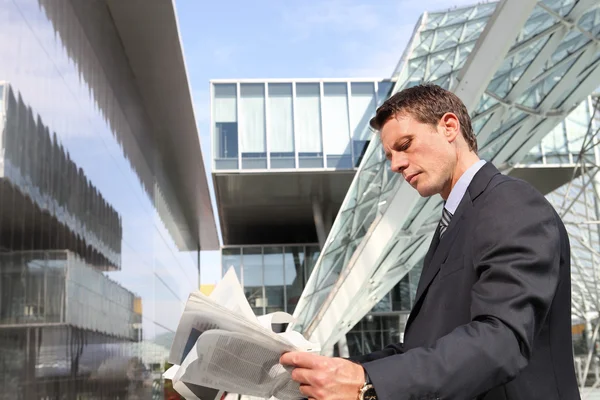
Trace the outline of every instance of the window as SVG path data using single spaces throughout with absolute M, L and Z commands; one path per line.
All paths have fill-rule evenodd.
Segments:
M 269 137 L 270 167 L 274 169 L 279 168 L 295 168 L 294 140 L 293 121 L 292 88 L 292 83 L 271 83 L 268 85 L 269 105 Z
M 321 127 L 320 94 L 320 88 L 318 83 L 298 83 L 296 86 L 296 104 L 295 108 L 296 112 L 295 116 L 299 163 L 299 168 L 323 168 L 323 161 Z
M 215 151 L 215 165 L 216 169 L 238 169 L 238 132 L 237 109 L 237 93 L 235 84 L 214 84 L 213 89 L 214 96 L 213 103 L 214 135 Z
M 266 300 L 265 305 L 267 314 L 277 311 L 285 311 L 284 268 L 283 247 L 266 247 L 264 250 L 264 274 L 265 294 Z
M 263 169 L 267 168 L 266 155 L 265 107 L 265 84 L 240 84 L 240 147 L 242 159 L 242 169 Z
M 347 87 L 347 83 L 325 83 L 323 87 L 324 92 L 323 101 L 323 133 L 325 152 L 327 156 L 327 167 L 331 168 L 346 169 L 352 168 L 350 141 Z
M 358 167 L 367 148 L 371 134 L 371 130 L 369 126 L 370 119 L 375 115 L 376 109 L 375 87 L 373 83 L 353 82 L 351 85 L 351 101 L 350 105 L 351 115 L 351 131 L 353 143 L 353 150 L 354 158 L 353 163 L 354 167 Z
M 260 247 L 243 248 L 242 264 L 243 262 L 243 280 L 244 292 L 249 303 L 256 315 L 264 315 L 265 298 L 263 290 L 263 263 L 262 248 Z

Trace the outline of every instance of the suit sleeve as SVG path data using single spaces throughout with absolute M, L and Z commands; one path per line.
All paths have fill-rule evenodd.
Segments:
M 474 268 L 478 278 L 471 291 L 471 322 L 458 327 L 440 339 L 430 348 L 415 348 L 406 352 L 362 364 L 372 380 L 379 399 L 441 398 L 446 399 L 469 399 L 511 380 L 528 364 L 535 339 L 549 311 L 559 279 L 560 235 L 555 213 L 543 197 L 527 184 L 519 181 L 506 181 L 483 193 L 483 204 L 474 215 L 474 230 L 472 234 Z
M 361 364 L 394 355 L 403 353 L 403 343 L 399 343 L 397 344 L 393 344 L 385 347 L 384 349 L 370 353 L 365 355 L 353 356 L 347 359 L 354 362 L 362 363 Z

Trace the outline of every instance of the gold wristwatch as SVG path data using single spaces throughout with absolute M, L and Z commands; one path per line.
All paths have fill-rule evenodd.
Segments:
M 361 389 L 360 389 L 358 397 L 359 400 L 377 400 L 377 395 L 366 370 L 364 370 L 365 380 L 365 382 Z

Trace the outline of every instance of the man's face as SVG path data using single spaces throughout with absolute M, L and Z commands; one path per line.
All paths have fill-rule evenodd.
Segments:
M 410 115 L 400 115 L 387 121 L 381 129 L 381 139 L 386 156 L 391 162 L 392 171 L 403 175 L 405 179 L 421 196 L 425 197 L 440 193 L 446 199 L 451 189 L 452 174 L 456 164 L 456 151 L 445 134 L 443 125 L 434 126 L 419 122 Z

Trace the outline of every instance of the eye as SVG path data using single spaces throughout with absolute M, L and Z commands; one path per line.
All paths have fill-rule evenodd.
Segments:
M 398 146 L 398 151 L 405 151 L 410 147 L 411 141 L 412 140 L 407 140 L 403 142 Z

